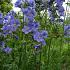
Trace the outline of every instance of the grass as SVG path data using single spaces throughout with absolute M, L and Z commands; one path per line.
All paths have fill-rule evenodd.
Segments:
M 61 38 L 53 38 L 51 39 L 49 38 L 46 40 L 47 44 L 47 45 L 43 47 L 37 49 L 33 49 L 35 48 L 29 43 L 29 44 L 22 45 L 18 45 L 18 43 L 15 43 L 13 46 L 13 50 L 11 54 L 6 54 L 0 51 L 0 70 L 70 70 L 70 53 L 69 55 L 70 51 L 70 46 L 69 48 L 70 44 L 68 43 L 64 43 L 63 39 Z

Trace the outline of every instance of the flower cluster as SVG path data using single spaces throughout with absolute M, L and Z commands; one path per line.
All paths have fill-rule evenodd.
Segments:
M 17 19 L 15 19 L 14 14 L 16 14 L 12 11 L 10 12 L 5 16 L 4 15 L 3 22 L 3 27 L 0 29 L 2 29 L 5 36 L 15 31 L 16 31 L 16 30 L 20 24 L 19 20 Z
M 20 23 L 19 20 L 15 18 L 15 12 L 13 11 L 11 11 L 6 14 L 8 15 L 3 16 L 2 12 L 1 14 L 0 12 L 0 26 L 1 24 L 0 31 L 0 36 L 2 37 L 3 35 L 3 39 L 4 38 L 8 37 L 6 36 L 13 33 L 12 32 L 16 31 L 18 27 L 19 25 L 20 27 Z M 12 51 L 12 48 L 7 47 L 6 48 L 5 43 L 1 38 L 0 40 L 0 45 L 3 51 L 7 53 L 8 51 L 8 53 Z
M 11 53 L 12 49 L 13 48 L 7 47 L 2 49 L 4 50 L 3 51 L 8 54 Z
M 59 0 L 51 1 L 53 0 L 48 0 L 48 10 L 51 22 L 52 21 L 56 20 L 55 19 L 55 17 L 53 12 L 58 13 L 57 14 L 59 18 L 59 22 L 63 22 L 64 18 L 64 7 L 62 6 L 64 1 L 65 0 Z M 56 7 L 56 10 L 54 12 L 52 8 L 53 5 L 50 4 L 54 4 L 53 3 L 55 2 L 56 6 L 55 5 L 54 8 Z M 57 17 L 56 16 L 56 18 L 57 18 Z
M 56 7 L 58 11 L 59 16 L 60 16 L 60 19 L 63 23 L 63 19 L 61 17 L 64 17 L 64 7 L 62 6 L 64 1 L 66 0 L 55 0 L 56 4 Z
M 22 33 L 23 31 L 26 35 L 27 34 L 31 32 L 34 40 L 36 40 L 38 42 L 44 44 L 42 45 L 46 45 L 46 43 L 44 39 L 48 37 L 47 36 L 48 32 L 44 30 L 39 31 L 39 26 L 40 26 L 39 22 L 36 22 L 34 18 L 35 18 L 36 14 L 35 8 L 36 4 L 35 6 L 35 0 L 21 0 L 19 3 L 19 0 L 15 3 L 15 6 L 21 8 L 22 13 L 23 11 L 24 18 L 24 22 L 28 23 L 27 24 L 26 26 L 25 24 L 22 30 Z M 27 7 L 22 7 L 23 4 L 27 4 Z

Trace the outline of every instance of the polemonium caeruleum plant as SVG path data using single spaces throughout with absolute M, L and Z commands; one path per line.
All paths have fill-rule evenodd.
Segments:
M 64 37 L 63 33 L 68 37 L 70 35 L 69 32 L 69 25 L 64 25 L 67 27 L 64 27 L 64 33 L 63 30 L 62 25 L 59 25 L 58 23 L 62 16 L 64 16 L 64 8 L 62 6 L 63 0 L 17 0 L 17 3 L 16 1 L 15 6 L 21 8 L 21 11 L 17 13 L 19 14 L 13 12 L 13 11 L 7 13 L 2 14 L 1 12 L 0 17 L 0 48 L 1 52 L 0 50 L 0 70 L 32 70 L 63 70 L 67 69 L 68 70 L 70 69 L 70 62 L 69 57 L 70 59 L 69 53 L 70 49 L 66 47 L 69 47 L 69 44 L 64 43 L 64 38 L 67 38 L 65 37 Z M 44 13 L 40 14 L 41 11 L 44 11 Z M 48 16 L 47 9 L 49 13 L 49 18 Z M 55 23 L 55 20 L 58 20 L 58 22 L 56 21 Z M 53 22 L 53 24 L 49 24 L 52 22 Z M 22 13 L 20 16 L 20 12 Z M 64 24 L 63 20 L 62 21 Z M 58 24 L 55 24 L 56 23 Z M 4 52 L 6 53 L 3 53 Z M 69 66 L 69 69 L 68 68 Z
M 48 10 L 50 18 L 51 22 L 52 21 L 56 20 L 56 18 L 60 21 L 58 22 L 63 22 L 64 18 L 64 11 L 63 2 L 66 0 L 51 0 L 53 1 L 49 0 L 48 1 Z M 57 15 L 59 17 L 54 16 Z M 52 4 L 55 3 L 55 5 Z M 52 8 L 53 7 L 55 8 Z M 53 13 L 54 12 L 56 13 Z M 63 18 L 62 19 L 62 17 L 63 17 Z
M 35 5 L 35 0 L 22 0 L 20 1 L 18 0 L 15 4 L 16 7 L 19 7 L 18 5 L 22 6 L 21 7 L 20 6 L 21 10 L 23 13 L 25 19 L 28 19 L 28 23 L 26 20 L 25 22 L 27 22 L 27 25 L 24 25 L 23 29 L 21 30 L 26 34 L 27 34 L 31 32 L 34 33 L 31 35 L 35 37 L 33 37 L 34 39 L 35 40 L 39 42 L 42 42 L 43 45 L 46 45 L 46 43 L 43 36 L 44 34 L 47 38 L 48 32 L 47 33 L 44 29 L 44 33 L 43 30 L 41 34 L 41 32 L 39 32 L 38 28 L 39 30 L 39 22 L 36 22 L 34 18 L 36 16 Z M 22 5 L 23 2 L 28 4 L 28 6 L 24 7 L 22 7 L 23 3 Z M 43 33 L 43 34 L 42 35 L 42 33 Z M 37 35 L 38 35 L 38 36 L 37 37 Z
M 3 16 L 2 12 L 1 14 L 0 12 L 0 21 L 1 19 L 0 23 L 1 27 L 0 28 L 0 36 L 4 36 L 2 37 L 6 39 L 7 35 L 10 35 L 17 30 L 18 26 L 20 26 L 20 24 L 19 20 L 15 18 L 15 12 L 13 11 L 11 11 L 6 14 L 8 15 Z M 5 42 L 1 40 L 1 44 L 0 44 L 3 51 L 9 54 L 12 50 L 12 48 L 8 47 L 6 47 Z

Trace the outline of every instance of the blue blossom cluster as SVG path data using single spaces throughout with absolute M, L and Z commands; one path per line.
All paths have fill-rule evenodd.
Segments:
M 7 46 L 5 48 L 5 42 L 4 41 L 0 41 L 0 49 L 4 52 L 8 54 L 12 52 L 12 48 L 11 48 Z
M 59 17 L 59 22 L 63 22 L 64 18 L 64 7 L 62 6 L 64 1 L 66 0 L 56 0 L 53 2 L 51 1 L 53 0 L 48 0 L 48 10 L 51 21 L 54 21 L 55 20 L 55 16 L 53 15 L 54 13 L 53 14 L 51 4 L 53 4 L 55 1 L 56 7 L 55 5 L 56 9 L 57 12 L 56 12 Z M 51 2 L 52 2 L 52 3 L 51 3 Z
M 12 50 L 12 48 L 8 47 L 4 48 L 3 47 L 3 51 L 8 54 L 10 54 Z
M 16 14 L 12 11 L 8 13 L 6 14 L 8 15 L 4 16 L 3 21 L 3 27 L 0 29 L 2 29 L 5 36 L 15 31 L 17 31 L 15 30 L 19 27 L 17 26 L 20 26 L 20 23 L 18 19 L 15 19 L 14 14 Z
M 1 24 L 0 31 L 1 29 L 0 34 L 0 36 L 2 36 L 6 38 L 7 36 L 7 35 L 11 34 L 15 31 L 17 30 L 17 29 L 20 25 L 20 23 L 18 19 L 16 19 L 14 15 L 15 15 L 15 12 L 13 11 L 11 11 L 6 14 L 8 15 L 3 16 L 2 12 L 1 14 L 0 12 L 0 26 Z M 5 44 L 4 41 L 0 40 L 0 46 L 1 46 L 3 51 L 7 53 L 11 52 L 12 50 L 12 48 L 6 47 L 5 48 Z
M 46 45 L 45 38 L 47 38 L 48 32 L 45 30 L 41 30 L 40 32 L 39 27 L 40 26 L 39 22 L 36 22 L 34 18 L 35 18 L 36 14 L 35 8 L 36 4 L 35 6 L 35 0 L 19 0 L 21 1 L 17 0 L 17 3 L 16 1 L 15 6 L 21 8 L 22 13 L 23 11 L 24 18 L 24 22 L 28 23 L 27 24 L 26 26 L 25 24 L 22 30 L 22 33 L 23 31 L 26 35 L 27 34 L 31 32 L 34 40 L 35 40 L 40 43 L 42 43 L 42 45 Z M 26 3 L 28 4 L 27 7 L 22 7 L 23 4 L 27 4 Z
M 48 14 L 50 18 L 51 21 L 54 21 L 55 19 L 55 18 L 52 13 L 52 9 L 49 5 L 48 10 Z
M 70 23 L 69 25 L 65 25 L 64 28 L 64 34 L 66 37 L 70 37 Z
M 62 6 L 64 1 L 66 0 L 55 0 L 56 4 L 56 7 L 58 11 L 59 16 L 60 16 L 60 19 L 63 23 L 63 19 L 61 17 L 64 17 L 64 7 Z

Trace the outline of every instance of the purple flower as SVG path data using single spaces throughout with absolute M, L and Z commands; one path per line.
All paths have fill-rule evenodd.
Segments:
M 4 52 L 8 54 L 12 52 L 12 48 L 7 47 L 3 49 Z
M 35 49 L 40 48 L 40 45 L 35 45 L 34 47 Z
M 0 24 L 3 24 L 3 19 L 0 19 Z
M 29 21 L 28 26 L 31 27 L 33 32 L 37 31 L 38 28 L 39 30 L 39 26 L 40 26 L 38 22 L 30 22 Z
M 3 15 L 4 14 L 0 13 L 0 24 L 4 23 L 3 22 Z
M 3 31 L 4 32 L 11 33 L 15 31 L 17 31 L 15 30 L 19 27 L 12 25 L 5 25 L 1 28 Z
M 50 0 L 48 0 L 48 3 L 52 1 Z M 44 0 L 42 0 L 42 1 L 43 1 Z
M 11 25 L 16 23 L 14 18 L 10 20 L 9 23 Z
M 63 12 L 64 11 L 64 7 L 61 5 L 57 5 L 57 9 L 59 12 Z
M 44 40 L 41 42 L 44 47 L 46 44 L 45 40 Z
M 14 39 L 19 40 L 19 37 L 17 36 L 14 37 L 16 38 Z
M 35 8 L 35 0 L 27 0 L 27 2 L 28 2 L 30 7 Z
M 58 12 L 58 16 L 61 16 L 59 17 L 63 16 L 64 18 L 64 7 L 62 6 L 64 1 L 66 0 L 55 0 L 56 4 L 56 7 Z M 59 20 L 59 22 L 63 22 L 64 20 L 60 18 L 62 20 Z
M 1 12 L 0 15 L 0 19 L 3 18 L 3 14 Z
M 11 12 L 8 12 L 6 16 L 4 16 L 3 23 L 3 27 L 1 29 L 3 30 L 3 34 L 6 35 L 7 35 L 17 30 L 18 26 L 20 26 L 20 24 L 19 20 L 14 17 L 15 12 L 14 14 L 13 11 L 9 11 Z
M 15 4 L 15 7 L 19 7 L 20 9 L 22 2 L 22 0 L 17 0 Z
M 16 14 L 12 9 L 11 11 L 7 13 L 7 16 L 15 16 Z
M 64 27 L 64 31 L 68 31 L 66 30 L 70 29 L 70 23 L 69 25 L 65 25 Z
M 49 37 L 48 36 L 48 32 L 46 30 L 42 30 L 41 33 L 41 35 L 45 38 Z
M 18 26 L 20 26 L 20 21 L 17 19 L 15 19 L 15 24 Z
M 9 22 L 10 25 L 13 25 L 20 26 L 20 23 L 18 19 L 12 18 Z
M 0 45 L 3 49 L 5 45 L 5 42 L 1 41 L 0 44 Z
M 65 0 L 55 0 L 56 3 L 60 5 L 62 5 Z
M 46 43 L 44 39 L 45 38 L 47 38 L 47 33 L 48 35 L 47 31 L 43 30 L 40 32 L 37 31 L 34 35 L 33 37 L 35 41 L 36 39 L 37 42 L 41 42 L 43 44 L 41 45 L 46 45 Z
M 8 13 L 5 17 L 4 15 L 3 24 L 10 24 L 11 21 L 12 24 L 15 23 L 14 19 L 15 19 L 13 15 L 9 14 Z
M 66 25 L 65 27 L 64 25 L 64 32 L 65 36 L 70 36 L 70 25 Z
M 35 41 L 36 40 L 38 42 L 42 42 L 44 39 L 40 32 L 36 32 L 33 37 Z
M 62 5 L 58 5 L 56 6 L 58 11 L 58 12 L 60 16 L 64 16 L 64 7 Z
M 23 31 L 26 35 L 27 34 L 32 31 L 32 28 L 27 26 L 23 26 L 25 27 L 22 29 L 22 33 Z
M 48 10 L 48 14 L 50 18 L 51 21 L 54 21 L 55 19 L 53 15 L 51 10 L 52 10 L 49 6 Z
M 28 34 L 30 32 L 36 32 L 39 26 L 39 23 L 35 22 L 29 22 L 27 26 L 23 26 L 25 27 L 21 30 L 26 34 Z
M 9 23 L 8 19 L 11 17 L 7 16 L 4 16 L 3 23 L 4 24 L 8 24 Z
M 26 17 L 26 19 L 27 17 L 29 21 L 33 21 L 36 14 L 36 13 L 35 9 L 33 9 L 29 7 L 25 8 L 22 8 L 22 11 Z

